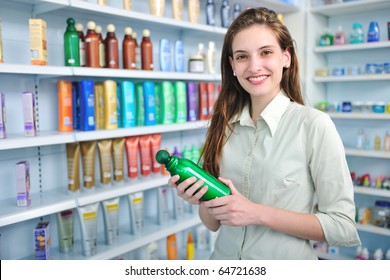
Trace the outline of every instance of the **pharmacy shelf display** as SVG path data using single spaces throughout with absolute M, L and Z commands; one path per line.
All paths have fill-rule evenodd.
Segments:
M 183 220 L 170 219 L 166 225 L 157 225 L 154 217 L 145 217 L 145 230 L 141 236 L 131 235 L 126 224 L 121 226 L 121 233 L 117 244 L 110 246 L 103 244 L 102 227 L 99 231 L 97 254 L 89 257 L 82 256 L 79 232 L 75 237 L 74 251 L 70 254 L 59 254 L 55 225 L 55 214 L 62 211 L 94 203 L 139 192 L 150 193 L 167 183 L 167 177 L 156 174 L 135 179 L 126 179 L 123 183 L 105 188 L 98 186 L 91 192 L 84 191 L 71 195 L 67 192 L 66 157 L 65 144 L 77 142 L 161 133 L 163 141 L 171 148 L 175 145 L 182 146 L 193 140 L 198 143 L 203 139 L 207 126 L 207 121 L 197 121 L 180 124 L 164 125 L 81 132 L 75 131 L 65 133 L 57 131 L 57 89 L 56 84 L 58 80 L 79 81 L 85 79 L 100 81 L 111 79 L 116 81 L 131 80 L 138 82 L 149 80 L 153 81 L 220 82 L 220 74 L 170 72 L 78 67 L 65 67 L 63 63 L 63 34 L 68 16 L 86 25 L 91 19 L 104 27 L 110 22 L 116 26 L 118 42 L 122 40 L 123 30 L 129 25 L 140 34 L 145 27 L 151 30 L 154 47 L 154 59 L 157 63 L 158 40 L 164 36 L 172 40 L 180 39 L 187 43 L 186 58 L 197 52 L 198 39 L 206 45 L 208 41 L 214 40 L 221 46 L 226 29 L 218 26 L 207 26 L 201 17 L 201 23 L 192 23 L 186 20 L 178 21 L 169 16 L 159 17 L 150 15 L 146 1 L 133 1 L 134 11 L 125 10 L 121 7 L 122 1 L 112 1 L 114 6 L 100 6 L 94 1 L 66 0 L 8 0 L 0 2 L 0 13 L 2 28 L 4 63 L 0 65 L 0 90 L 6 94 L 7 117 L 11 124 L 7 128 L 8 134 L 6 139 L 0 139 L 0 172 L 2 195 L 0 199 L 0 259 L 33 259 L 32 231 L 39 221 L 49 220 L 52 225 L 52 259 L 110 259 L 117 258 L 126 253 L 143 247 L 151 242 L 161 240 L 170 234 L 191 229 L 201 223 L 195 212 L 187 211 Z M 28 18 L 42 18 L 47 24 L 48 65 L 43 66 L 30 65 Z M 16 200 L 14 171 L 16 162 L 27 159 L 30 163 L 32 190 L 31 207 L 16 207 Z M 38 132 L 36 137 L 25 137 L 23 131 L 23 122 L 20 93 L 24 91 L 31 91 L 35 93 Z M 246 0 L 242 4 L 253 6 L 261 4 L 284 14 L 287 21 L 290 14 L 297 13 L 300 9 L 277 0 L 256 1 Z M 165 9 L 171 9 L 169 2 Z M 9 244 L 19 244 L 11 248 Z

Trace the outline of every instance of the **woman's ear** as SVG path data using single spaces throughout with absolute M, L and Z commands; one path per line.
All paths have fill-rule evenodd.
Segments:
M 235 77 L 235 73 L 233 60 L 231 56 L 229 56 L 229 62 L 232 68 L 233 73 Z
M 291 55 L 288 47 L 284 52 L 284 62 L 283 67 L 285 68 L 289 68 L 291 64 Z

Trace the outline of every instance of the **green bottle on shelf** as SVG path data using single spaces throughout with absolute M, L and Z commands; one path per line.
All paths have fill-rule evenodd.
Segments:
M 79 36 L 77 31 L 75 27 L 75 20 L 72 18 L 68 18 L 67 21 L 67 27 L 65 32 L 64 33 L 64 50 L 65 66 L 80 66 L 80 59 L 79 40 Z
M 179 183 L 180 183 L 189 178 L 194 177 L 198 180 L 203 179 L 204 183 L 198 190 L 198 191 L 204 186 L 208 186 L 208 190 L 201 198 L 202 201 L 207 201 L 219 197 L 225 196 L 230 194 L 230 188 L 224 184 L 190 160 L 183 158 L 179 158 L 175 156 L 171 156 L 166 150 L 161 150 L 156 153 L 156 159 L 160 164 L 164 164 L 166 169 L 172 175 L 180 175 Z

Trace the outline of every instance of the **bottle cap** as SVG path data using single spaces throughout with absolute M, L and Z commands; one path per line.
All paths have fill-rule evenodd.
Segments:
M 148 29 L 144 29 L 143 32 L 143 37 L 150 37 L 150 30 Z
M 156 153 L 156 158 L 157 162 L 161 163 L 159 164 L 164 164 L 168 163 L 169 160 L 171 156 L 170 156 L 169 152 L 168 152 L 165 150 L 161 150 Z
M 81 23 L 77 23 L 76 25 L 75 23 L 75 27 L 77 31 L 83 31 L 83 25 Z
M 137 33 L 136 32 L 132 32 L 131 35 L 135 40 L 137 37 Z
M 110 32 L 115 32 L 115 26 L 112 24 L 108 24 L 107 27 L 107 31 Z
M 97 33 L 101 33 L 102 31 L 102 27 L 99 25 L 98 24 L 95 28 L 95 32 Z
M 209 41 L 209 49 L 214 49 L 215 47 L 215 42 L 213 41 Z
M 87 28 L 90 30 L 95 30 L 96 26 L 96 23 L 93 21 L 89 21 L 87 24 Z
M 66 22 L 67 22 L 68 25 L 74 25 L 75 24 L 75 20 L 72 18 L 68 18 Z
M 124 29 L 124 33 L 127 35 L 132 35 L 133 31 L 131 27 L 127 27 Z

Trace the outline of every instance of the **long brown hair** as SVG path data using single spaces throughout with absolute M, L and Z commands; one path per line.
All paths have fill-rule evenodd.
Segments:
M 222 77 L 221 90 L 214 106 L 212 115 L 210 121 L 210 126 L 207 132 L 204 146 L 201 155 L 203 162 L 203 168 L 208 172 L 215 176 L 219 176 L 219 161 L 221 157 L 223 146 L 227 139 L 227 127 L 232 133 L 233 127 L 228 123 L 234 116 L 241 113 L 243 108 L 247 104 L 251 105 L 250 96 L 242 87 L 234 76 L 232 68 L 229 62 L 229 57 L 232 57 L 232 43 L 236 34 L 241 31 L 256 24 L 263 25 L 272 29 L 283 51 L 289 51 L 291 56 L 291 62 L 290 67 L 284 68 L 280 86 L 282 90 L 291 100 L 300 104 L 304 104 L 301 93 L 298 62 L 294 46 L 294 42 L 286 26 L 281 23 L 274 11 L 262 7 L 244 10 L 232 23 L 226 33 L 223 44 L 221 58 L 221 75 Z

